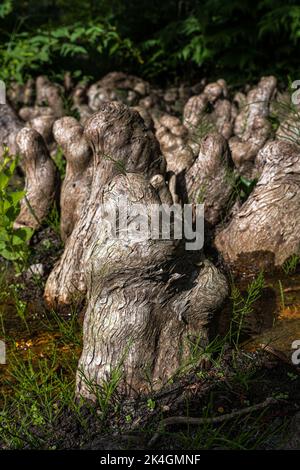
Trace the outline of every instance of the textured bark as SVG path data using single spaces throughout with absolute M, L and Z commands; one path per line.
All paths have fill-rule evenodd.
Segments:
M 29 127 L 39 132 L 43 137 L 48 147 L 52 151 L 54 148 L 54 143 L 52 131 L 53 124 L 57 118 L 59 118 L 65 114 L 63 98 L 63 89 L 58 85 L 49 81 L 47 77 L 41 76 L 36 79 L 36 99 L 33 106 L 24 106 L 19 111 L 19 115 L 23 120 L 28 122 Z
M 140 106 L 136 106 L 131 108 L 135 110 L 140 114 L 144 122 L 146 127 L 154 132 L 155 132 L 154 122 L 151 116 L 151 115 L 146 108 Z
M 20 118 L 24 121 L 30 121 L 41 116 L 49 116 L 53 117 L 54 120 L 55 118 L 53 111 L 50 107 L 46 106 L 36 106 L 28 107 L 30 106 L 25 106 L 19 110 L 19 114 Z
M 229 143 L 235 165 L 241 174 L 247 177 L 251 177 L 254 165 L 255 158 L 258 152 L 266 142 L 271 132 L 271 125 L 267 118 L 269 114 L 270 101 L 275 91 L 277 80 L 271 76 L 269 77 L 263 77 L 255 88 L 249 91 L 247 95 L 246 102 L 241 108 L 240 112 L 235 120 L 234 131 L 235 136 L 230 139 Z
M 280 124 L 276 132 L 276 138 L 279 140 L 285 140 L 292 143 L 296 144 L 300 147 L 300 134 L 299 115 L 298 113 L 294 114 L 290 113 L 292 114 L 288 117 L 282 122 Z
M 229 179 L 229 172 L 233 166 L 230 156 L 229 148 L 226 140 L 219 134 L 209 134 L 202 140 L 198 157 L 186 174 L 186 186 L 189 202 L 205 204 L 205 219 L 210 225 L 214 225 L 219 221 L 222 214 L 227 207 L 232 190 L 232 186 Z
M 159 193 L 150 182 L 156 179 L 163 185 L 164 179 L 158 177 L 161 165 L 159 148 L 153 133 L 147 128 L 137 112 L 119 103 L 105 103 L 99 112 L 91 117 L 84 130 L 84 135 L 93 149 L 94 162 L 90 196 L 72 233 L 67 241 L 64 253 L 59 263 L 51 274 L 46 285 L 45 298 L 51 305 L 69 303 L 78 290 L 82 298 L 85 294 L 87 305 L 84 322 L 84 344 L 77 375 L 77 394 L 91 399 L 95 398 L 85 379 L 99 385 L 119 365 L 123 370 L 121 387 L 129 394 L 147 390 L 149 377 L 155 387 L 161 386 L 177 369 L 188 354 L 190 341 L 201 336 L 203 341 L 207 341 L 212 324 L 212 317 L 221 306 L 227 294 L 227 281 L 210 262 L 204 260 L 201 253 L 185 254 L 183 243 L 170 240 L 152 240 L 149 236 L 142 240 L 130 237 L 113 238 L 103 212 L 103 203 L 110 214 L 126 196 L 127 200 L 127 222 L 137 224 L 134 203 L 142 203 L 146 210 L 161 202 Z
M 43 76 L 41 76 L 36 79 L 36 106 L 48 106 L 52 109 L 55 116 L 60 117 L 64 115 L 64 105 L 62 97 L 63 93 L 62 87 L 57 84 L 50 82 L 48 78 Z
M 53 125 L 56 119 L 53 115 L 41 115 L 37 117 L 32 119 L 28 122 L 27 126 L 37 131 L 43 138 L 45 142 L 49 149 L 50 149 L 53 143 L 53 135 L 52 131 Z
M 92 170 L 91 166 L 92 162 L 92 153 L 87 141 L 83 135 L 83 128 L 74 117 L 65 117 L 56 121 L 53 128 L 54 137 L 56 141 L 62 149 L 67 162 L 66 169 L 66 174 L 62 185 L 60 202 L 61 212 L 61 235 L 63 242 L 69 237 L 84 208 L 84 204 L 90 191 L 91 184 Z
M 111 101 L 118 101 L 131 106 L 137 105 L 139 100 L 149 92 L 149 84 L 140 78 L 120 72 L 111 72 L 99 81 L 91 86 L 88 91 L 89 107 L 94 111 L 99 110 L 104 102 Z
M 292 95 L 288 92 L 277 93 L 276 99 L 271 104 L 271 110 L 273 114 L 278 120 L 280 123 L 278 128 L 276 132 L 276 138 L 280 140 L 285 140 L 295 144 L 300 145 L 300 131 L 299 118 L 300 104 L 292 104 Z
M 154 175 L 151 179 L 150 182 L 152 186 L 157 192 L 159 196 L 160 201 L 164 204 L 171 205 L 178 202 L 178 196 L 171 193 L 169 188 L 166 182 L 164 175 L 160 174 L 156 174 L 158 175 Z
M 183 120 L 184 125 L 188 128 L 191 135 L 194 141 L 198 141 L 210 132 L 217 131 L 227 139 L 232 135 L 233 127 L 233 117 L 234 117 L 232 105 L 228 99 L 228 92 L 226 82 L 220 78 L 217 82 L 211 83 L 206 86 L 201 94 L 190 98 L 184 107 Z M 195 147 L 196 153 L 198 153 L 198 149 Z
M 30 79 L 24 84 L 16 83 L 18 82 L 11 83 L 7 91 L 7 95 L 9 102 L 13 105 L 14 109 L 18 109 L 21 106 L 30 106 L 33 104 L 34 92 L 34 79 Z
M 227 227 L 222 230 L 216 237 L 216 246 L 228 263 L 238 264 L 241 259 L 248 259 L 249 264 L 255 264 L 259 262 L 258 252 L 269 253 L 265 258 L 266 268 L 272 260 L 276 265 L 281 265 L 289 256 L 300 252 L 299 232 L 300 228 L 300 155 L 298 147 L 285 141 L 274 141 L 265 145 L 258 155 L 258 165 L 261 170 L 261 175 L 256 187 L 239 211 L 233 218 Z
M 0 159 L 3 154 L 3 145 L 7 146 L 11 154 L 18 154 L 18 149 L 16 141 L 16 137 L 18 133 L 22 128 L 23 124 L 9 104 L 0 105 Z
M 17 134 L 17 143 L 20 150 L 22 163 L 25 173 L 25 186 L 26 196 L 21 202 L 21 210 L 15 222 L 15 227 L 25 226 L 37 229 L 46 217 L 51 206 L 56 197 L 59 190 L 59 177 L 58 172 L 50 156 L 44 141 L 40 134 L 32 129 L 24 128 Z
M 75 87 L 72 94 L 72 97 L 74 108 L 79 114 L 80 118 L 80 122 L 83 126 L 84 125 L 88 119 L 93 113 L 92 109 L 88 106 L 87 101 L 88 101 L 87 94 L 87 87 L 83 85 L 80 84 Z
M 182 114 L 183 108 L 187 101 L 193 93 L 192 89 L 188 86 L 183 84 L 178 87 L 171 87 L 166 90 L 163 95 L 164 107 L 165 111 L 170 114 L 174 114 L 178 115 L 179 113 Z
M 156 137 L 158 139 L 162 153 L 166 159 L 167 163 L 167 171 L 173 172 L 175 174 L 179 174 L 183 172 L 191 166 L 194 160 L 193 152 L 188 142 L 188 131 L 180 122 L 179 118 L 165 114 L 158 118 L 155 119 Z
M 164 163 L 161 156 L 159 146 L 152 131 L 146 128 L 142 119 L 138 113 L 117 102 L 107 102 L 102 105 L 101 111 L 93 116 L 88 120 L 83 133 L 93 150 L 93 156 L 92 184 L 89 197 L 80 218 L 66 244 L 65 250 L 61 259 L 50 275 L 45 290 L 45 298 L 50 305 L 63 305 L 70 304 L 75 298 L 83 296 L 86 291 L 85 266 L 91 244 L 98 240 L 98 233 L 100 222 L 95 214 L 95 210 L 101 201 L 104 186 L 118 173 L 139 172 L 150 178 L 157 174 L 163 174 Z

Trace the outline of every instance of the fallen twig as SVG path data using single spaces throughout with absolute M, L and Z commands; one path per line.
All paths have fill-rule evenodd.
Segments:
M 283 289 L 283 292 L 287 293 L 289 292 L 300 291 L 300 286 L 292 286 L 294 287 L 290 287 Z
M 231 419 L 245 415 L 264 408 L 270 405 L 272 405 L 278 402 L 275 398 L 269 397 L 264 401 L 258 404 L 220 416 L 209 418 L 202 418 L 179 416 L 175 416 L 166 418 L 162 420 L 159 424 L 157 432 L 153 436 L 150 440 L 147 447 L 152 447 L 157 441 L 161 435 L 165 427 L 176 424 L 191 425 L 216 424 L 222 423 Z

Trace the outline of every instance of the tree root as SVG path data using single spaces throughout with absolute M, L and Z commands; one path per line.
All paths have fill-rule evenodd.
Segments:
M 266 400 L 258 404 L 239 410 L 220 416 L 209 418 L 183 417 L 185 416 L 172 416 L 162 420 L 159 424 L 157 432 L 153 436 L 150 440 L 147 447 L 150 448 L 155 444 L 162 434 L 165 427 L 176 424 L 191 425 L 217 424 L 225 422 L 234 418 L 242 416 L 262 409 L 275 404 L 279 401 L 270 396 Z

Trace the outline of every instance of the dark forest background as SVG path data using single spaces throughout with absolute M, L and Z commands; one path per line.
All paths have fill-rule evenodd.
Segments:
M 113 70 L 120 70 L 138 75 L 159 82 L 182 80 L 203 76 L 211 78 L 222 77 L 237 85 L 247 81 L 256 80 L 260 75 L 275 74 L 285 81 L 291 76 L 296 77 L 299 70 L 300 20 L 300 2 L 292 0 L 161 0 L 9 0 L 0 3 L 0 78 L 6 81 L 13 80 L 23 81 L 30 76 L 44 73 L 56 79 L 61 79 L 65 71 L 71 71 L 75 78 L 88 80 L 98 78 Z

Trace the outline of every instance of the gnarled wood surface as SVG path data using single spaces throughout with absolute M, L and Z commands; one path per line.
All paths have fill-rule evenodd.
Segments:
M 49 153 L 41 135 L 33 129 L 24 128 L 17 134 L 17 143 L 20 150 L 22 166 L 25 172 L 25 186 L 26 196 L 21 202 L 21 209 L 15 223 L 15 227 L 25 226 L 37 229 L 48 214 L 50 208 L 59 192 L 59 175 L 54 163 L 51 159 Z
M 23 126 L 22 121 L 18 117 L 15 112 L 9 104 L 0 105 L 0 159 L 3 154 L 3 146 L 7 146 L 10 153 L 14 155 L 18 153 L 18 149 L 16 141 L 17 134 L 21 130 Z
M 262 173 L 256 187 L 241 208 L 234 216 L 228 226 L 217 235 L 215 243 L 217 248 L 223 255 L 226 261 L 230 263 L 236 263 L 243 254 L 249 255 L 249 263 L 254 262 L 258 252 L 269 252 L 274 260 L 275 265 L 280 265 L 290 256 L 300 252 L 300 242 L 299 238 L 300 224 L 300 154 L 299 149 L 296 145 L 283 141 L 274 141 L 265 145 L 258 156 Z
M 228 206 L 229 200 L 232 193 L 232 185 L 230 181 L 230 173 L 233 167 L 227 142 L 221 134 L 208 134 L 201 142 L 199 154 L 192 166 L 186 173 L 186 188 L 189 202 L 197 204 L 205 203 L 205 219 L 210 225 L 214 225 L 218 222 Z
M 74 117 L 65 117 L 56 121 L 53 128 L 54 137 L 56 141 L 62 149 L 67 162 L 65 178 L 62 185 L 60 202 L 61 212 L 61 235 L 63 242 L 70 236 L 76 223 L 84 210 L 84 204 L 90 192 L 92 173 L 92 153 L 87 141 L 83 135 L 83 128 Z
M 230 139 L 229 143 L 233 160 L 240 173 L 248 177 L 251 177 L 254 165 L 255 158 L 258 152 L 266 142 L 271 132 L 271 124 L 268 120 L 270 101 L 275 92 L 277 81 L 275 77 L 271 76 L 269 77 L 262 77 L 257 86 L 249 91 L 246 98 L 246 102 L 242 103 L 240 111 L 235 121 L 234 128 L 234 132 L 235 136 Z
M 95 210 L 102 200 L 103 188 L 115 175 L 130 172 L 139 172 L 150 178 L 159 173 L 163 173 L 164 163 L 160 153 L 159 146 L 152 131 L 146 128 L 144 123 L 138 112 L 131 110 L 124 105 L 116 102 L 107 102 L 102 105 L 101 111 L 93 116 L 88 120 L 84 129 L 84 135 L 93 150 L 93 158 L 92 181 L 89 197 L 86 202 L 86 207 L 67 242 L 63 256 L 50 275 L 46 285 L 45 296 L 48 303 L 52 305 L 62 305 L 71 303 L 77 296 L 81 297 L 86 291 L 86 282 L 84 273 L 86 260 L 90 244 L 98 238 L 98 232 L 101 222 L 96 218 Z
M 179 366 L 186 356 L 191 339 L 201 336 L 207 342 L 210 331 L 212 317 L 222 304 L 227 294 L 227 283 L 225 277 L 209 262 L 204 260 L 201 253 L 191 256 L 185 252 L 182 242 L 168 240 L 153 240 L 149 236 L 142 239 L 131 237 L 113 238 L 104 213 L 112 213 L 114 207 L 127 198 L 127 221 L 132 224 L 136 223 L 135 203 L 141 203 L 146 210 L 161 202 L 159 195 L 150 181 L 155 175 L 162 174 L 159 148 L 153 133 L 146 128 L 138 113 L 119 103 L 109 102 L 103 104 L 101 110 L 90 118 L 85 127 L 84 135 L 93 149 L 94 162 L 90 195 L 74 228 L 66 243 L 64 254 L 48 279 L 45 291 L 45 299 L 52 305 L 71 303 L 77 295 L 86 298 L 87 306 L 84 322 L 84 345 L 77 376 L 77 394 L 94 399 L 93 393 L 87 384 L 87 380 L 97 384 L 108 378 L 114 367 L 122 366 L 122 388 L 130 394 L 147 389 L 149 376 L 158 388 Z

